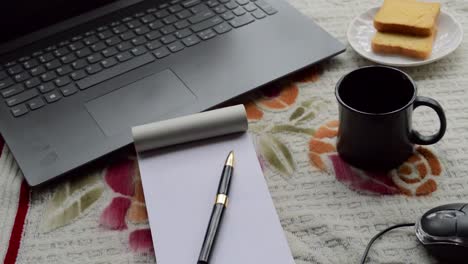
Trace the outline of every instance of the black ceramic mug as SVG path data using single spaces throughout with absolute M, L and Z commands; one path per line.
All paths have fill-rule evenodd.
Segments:
M 340 79 L 336 86 L 336 97 L 339 103 L 339 119 L 340 123 L 337 141 L 337 151 L 344 160 L 355 167 L 371 170 L 388 170 L 396 167 L 408 159 L 414 151 L 414 144 L 423 145 L 434 144 L 442 138 L 446 130 L 446 119 L 443 109 L 437 101 L 427 97 L 417 96 L 416 84 L 406 73 L 394 68 L 382 66 L 369 66 L 352 71 Z M 429 136 L 423 135 L 412 129 L 412 113 L 418 106 L 426 106 L 432 108 L 437 114 L 440 120 L 440 129 L 436 134 Z

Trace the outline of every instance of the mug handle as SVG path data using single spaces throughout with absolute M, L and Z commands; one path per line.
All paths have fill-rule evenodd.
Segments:
M 433 144 L 439 141 L 444 135 L 446 131 L 446 119 L 445 114 L 440 104 L 436 100 L 426 97 L 421 96 L 417 96 L 414 102 L 413 110 L 420 106 L 426 106 L 432 108 L 437 114 L 439 118 L 440 122 L 440 129 L 436 134 L 428 136 L 423 135 L 417 131 L 413 130 L 411 132 L 411 140 L 414 144 L 423 145 L 428 145 Z

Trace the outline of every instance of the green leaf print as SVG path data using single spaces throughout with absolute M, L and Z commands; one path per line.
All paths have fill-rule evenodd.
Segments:
M 312 136 L 314 135 L 315 131 L 314 129 L 304 128 L 294 126 L 290 125 L 275 125 L 271 130 L 271 132 L 275 133 L 286 132 L 290 132 L 295 133 L 304 134 Z
M 294 173 L 295 169 L 295 163 L 292 155 L 287 146 L 274 136 L 268 136 L 263 136 L 260 140 L 260 150 L 262 154 L 271 165 L 281 173 L 286 176 L 290 176 Z
M 96 173 L 86 176 L 77 178 L 66 182 L 60 186 L 48 203 L 41 226 L 43 232 L 49 232 L 57 228 L 62 227 L 70 223 L 77 218 L 85 214 L 87 209 L 91 207 L 102 195 L 104 188 L 100 181 L 101 177 L 100 173 Z

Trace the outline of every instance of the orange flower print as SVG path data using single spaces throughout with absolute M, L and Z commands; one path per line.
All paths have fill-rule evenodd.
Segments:
M 346 163 L 338 154 L 336 148 L 336 139 L 338 132 L 338 121 L 331 121 L 319 127 L 314 135 L 309 142 L 309 158 L 311 165 L 321 170 L 335 175 L 336 179 L 350 188 L 357 191 L 378 194 L 403 194 L 409 196 L 417 196 L 428 195 L 437 190 L 437 183 L 436 179 L 442 172 L 441 164 L 437 157 L 428 149 L 420 146 L 416 147 L 414 154 L 403 164 L 399 167 L 386 173 L 378 173 L 361 170 L 353 167 Z
M 415 153 L 403 164 L 397 169 L 391 172 L 392 179 L 401 191 L 403 193 L 409 196 L 416 196 L 427 195 L 437 190 L 437 186 L 436 177 L 440 176 L 442 171 L 441 165 L 437 157 L 429 150 L 420 146 L 416 148 Z
M 294 74 L 291 78 L 293 81 L 301 83 L 312 82 L 317 81 L 322 71 L 322 68 L 318 65 L 314 65 L 314 66 L 304 69 Z
M 285 86 L 278 86 L 280 85 L 275 86 L 271 85 L 267 87 L 260 92 L 261 96 L 257 101 L 256 99 L 256 104 L 261 108 L 267 110 L 271 110 L 275 111 L 288 109 L 295 103 L 297 98 L 299 94 L 299 89 L 296 84 L 290 83 Z
M 251 101 L 245 104 L 244 105 L 244 106 L 246 110 L 247 117 L 250 122 L 257 121 L 262 119 L 264 114 L 262 110 L 261 110 Z

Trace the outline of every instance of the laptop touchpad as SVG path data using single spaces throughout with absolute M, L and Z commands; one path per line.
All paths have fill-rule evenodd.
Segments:
M 100 126 L 106 135 L 110 136 L 122 133 L 126 131 L 130 132 L 130 128 L 134 126 L 157 121 L 173 117 L 183 108 L 196 102 L 196 97 L 171 70 L 168 69 L 163 71 L 139 80 L 105 95 L 99 97 L 90 101 L 85 104 L 88 111 Z

